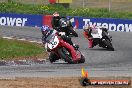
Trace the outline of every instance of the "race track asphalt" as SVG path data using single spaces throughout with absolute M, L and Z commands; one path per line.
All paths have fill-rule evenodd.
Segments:
M 132 76 L 132 33 L 120 32 L 110 32 L 113 38 L 113 45 L 115 49 L 115 51 L 108 51 L 97 46 L 92 49 L 89 49 L 88 46 L 88 41 L 83 37 L 82 32 L 84 31 L 80 30 L 76 30 L 79 35 L 79 37 L 78 38 L 74 38 L 72 39 L 74 43 L 79 45 L 80 47 L 80 51 L 82 52 L 86 59 L 86 62 L 82 64 L 72 64 L 60 63 L 62 62 L 52 64 L 48 62 L 41 64 L 20 65 L 6 66 L 0 66 L 0 77 L 60 77 L 77 76 L 81 76 L 81 69 L 83 68 L 89 72 L 89 76 L 94 77 L 116 76 L 123 76 L 127 77 Z M 6 36 L 14 36 L 17 38 L 25 38 L 29 40 L 41 41 L 41 33 L 39 30 L 39 29 L 31 27 L 12 27 L 0 26 L 0 35 L 1 37 Z

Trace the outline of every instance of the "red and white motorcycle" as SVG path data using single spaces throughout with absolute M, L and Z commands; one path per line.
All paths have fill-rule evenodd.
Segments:
M 108 29 L 101 27 L 95 27 L 97 28 L 93 30 L 91 34 L 93 39 L 93 46 L 99 45 L 101 47 L 105 48 L 109 50 L 114 51 L 114 48 L 112 44 L 112 36 L 108 33 Z
M 73 46 L 66 42 L 61 39 L 62 38 L 55 33 L 52 33 L 51 36 L 50 34 L 46 40 L 48 41 L 45 45 L 45 49 L 46 47 L 48 51 L 50 51 L 49 59 L 51 63 L 54 62 L 59 59 L 63 59 L 64 61 L 69 63 L 69 64 L 84 63 L 85 62 L 85 58 L 81 53 L 79 50 L 80 49 L 75 49 Z

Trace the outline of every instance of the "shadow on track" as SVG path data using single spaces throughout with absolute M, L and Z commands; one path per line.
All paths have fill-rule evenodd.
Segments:
M 104 48 L 103 48 L 88 48 L 85 50 L 96 51 L 112 51 Z M 113 50 L 116 51 L 118 50 Z

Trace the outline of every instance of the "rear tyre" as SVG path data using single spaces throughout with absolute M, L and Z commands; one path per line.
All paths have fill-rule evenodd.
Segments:
M 57 55 L 53 52 L 51 52 L 49 56 L 49 61 L 52 63 L 59 59 Z
M 58 50 L 60 51 L 58 51 L 62 59 L 63 59 L 70 64 L 75 64 L 75 63 L 72 59 L 71 53 L 66 49 L 64 47 L 60 49 Z

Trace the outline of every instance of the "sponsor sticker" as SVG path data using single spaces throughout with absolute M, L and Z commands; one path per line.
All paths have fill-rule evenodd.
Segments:
M 27 18 L 19 18 L 5 17 L 0 17 L 0 25 L 5 25 L 12 26 L 16 25 L 14 26 L 25 26 L 25 24 L 27 20 Z

